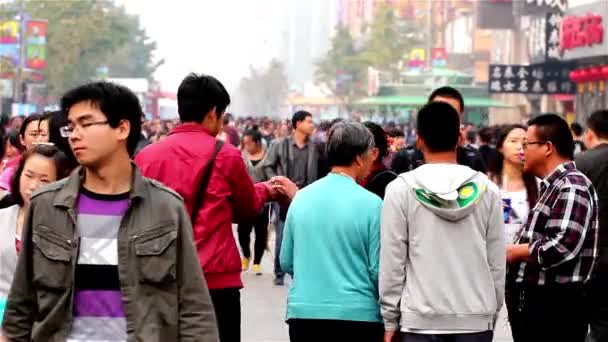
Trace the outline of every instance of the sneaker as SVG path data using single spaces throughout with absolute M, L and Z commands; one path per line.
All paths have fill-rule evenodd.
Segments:
M 253 272 L 257 275 L 262 275 L 262 270 L 261 265 L 258 264 L 254 264 L 253 267 Z
M 248 258 L 243 258 L 241 259 L 242 267 L 242 271 L 244 272 L 248 270 L 249 268 L 250 259 Z
M 274 281 L 274 285 L 279 286 L 283 286 L 284 284 L 284 277 L 275 277 Z

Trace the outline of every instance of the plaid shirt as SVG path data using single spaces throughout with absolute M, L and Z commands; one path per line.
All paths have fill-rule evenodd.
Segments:
M 519 283 L 542 286 L 543 285 L 584 283 L 590 279 L 598 253 L 597 243 L 598 239 L 598 197 L 589 179 L 577 170 L 573 162 L 568 162 L 561 165 L 551 174 L 541 182 L 539 199 L 518 236 L 517 243 L 522 244 L 530 243 L 529 251 L 530 256 L 526 261 L 512 264 L 509 266 L 510 278 Z

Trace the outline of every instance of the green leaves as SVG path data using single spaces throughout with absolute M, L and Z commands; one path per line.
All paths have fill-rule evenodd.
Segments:
M 57 97 L 74 86 L 92 80 L 96 75 L 96 69 L 101 66 L 108 66 L 110 77 L 137 77 L 150 78 L 155 69 L 151 64 L 154 51 L 156 47 L 155 43 L 149 40 L 141 26 L 137 16 L 129 15 L 122 6 L 118 6 L 112 1 L 81 0 L 77 1 L 63 1 L 32 0 L 23 2 L 24 10 L 31 18 L 48 20 L 47 53 L 47 67 L 44 72 L 47 80 L 49 96 Z M 1 5 L 0 12 L 0 19 L 10 18 L 16 14 L 20 2 L 14 1 Z
M 339 98 L 346 104 L 366 94 L 367 76 L 367 68 L 371 66 L 396 77 L 399 72 L 399 63 L 412 48 L 424 46 L 418 33 L 419 29 L 414 21 L 399 18 L 390 5 L 384 4 L 378 7 L 371 22 L 362 38 L 356 43 L 348 28 L 339 25 L 332 40 L 330 49 L 324 57 L 318 61 L 315 76 L 318 83 L 324 84 Z

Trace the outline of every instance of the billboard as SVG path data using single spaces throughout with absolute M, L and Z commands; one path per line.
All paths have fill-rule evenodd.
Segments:
M 608 56 L 608 1 L 599 1 L 587 5 L 574 7 L 567 10 L 565 15 L 561 22 L 560 45 L 563 55 L 563 60 L 568 60 L 604 56 Z
M 47 22 L 43 20 L 28 20 L 26 27 L 26 35 L 25 40 L 26 48 L 26 64 L 27 68 L 36 69 L 44 69 L 46 65 L 46 46 L 47 26 Z
M 0 44 L 18 44 L 19 28 L 18 22 L 13 20 L 8 21 L 0 22 Z

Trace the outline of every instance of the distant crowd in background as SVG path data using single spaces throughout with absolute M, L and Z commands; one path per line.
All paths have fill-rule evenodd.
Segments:
M 0 208 L 0 309 L 5 309 L 0 340 L 26 341 L 31 339 L 185 341 L 241 341 L 241 272 L 263 273 L 261 262 L 268 243 L 269 222 L 275 223 L 274 285 L 283 286 L 291 275 L 286 314 L 291 342 L 338 340 L 421 342 L 439 341 L 490 342 L 504 302 L 514 341 L 606 341 L 608 337 L 608 233 L 608 111 L 592 112 L 584 128 L 555 114 L 535 115 L 528 123 L 479 128 L 461 121 L 466 107 L 460 92 L 448 86 L 434 90 L 412 125 L 382 124 L 339 119 L 314 123 L 312 113 L 297 110 L 288 122 L 262 118 L 235 118 L 226 112 L 231 97 L 221 83 L 211 76 L 191 74 L 184 79 L 177 93 L 180 121 L 145 120 L 137 97 L 126 87 L 98 81 L 69 90 L 61 99 L 61 111 L 12 118 L 1 123 Z M 238 242 L 234 242 L 233 223 L 238 223 Z

